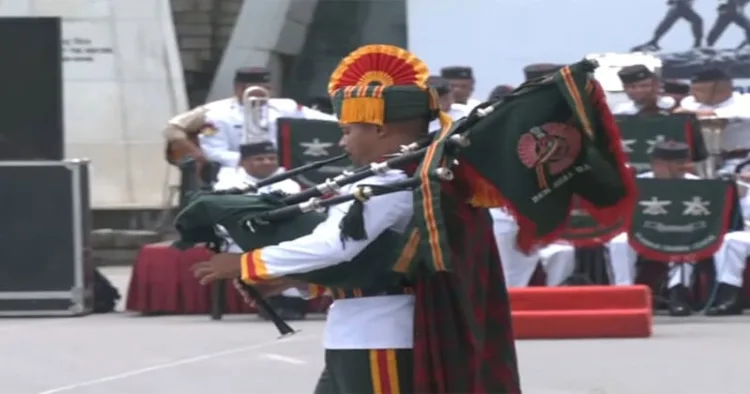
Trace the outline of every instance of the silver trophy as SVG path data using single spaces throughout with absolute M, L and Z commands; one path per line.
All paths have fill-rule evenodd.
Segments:
M 717 171 L 722 164 L 721 153 L 721 145 L 722 135 L 727 123 L 726 119 L 711 116 L 709 117 L 700 117 L 699 121 L 701 125 L 701 130 L 708 153 L 707 159 L 697 165 L 697 169 L 700 176 L 707 179 L 718 178 Z

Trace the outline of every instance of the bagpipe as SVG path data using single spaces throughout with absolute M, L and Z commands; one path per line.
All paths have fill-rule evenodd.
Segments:
M 176 219 L 175 226 L 181 238 L 174 245 L 181 248 L 202 243 L 219 253 L 229 237 L 245 252 L 308 235 L 326 219 L 325 208 L 351 201 L 350 207 L 340 224 L 341 242 L 367 239 L 362 216 L 364 205 L 371 198 L 395 192 L 412 191 L 415 201 L 435 197 L 429 207 L 415 211 L 412 228 L 402 234 L 390 230 L 380 234 L 351 261 L 309 272 L 284 276 L 329 288 L 358 289 L 377 289 L 408 285 L 415 272 L 415 267 L 434 257 L 434 253 L 408 253 L 412 233 L 419 232 L 422 240 L 442 242 L 445 235 L 436 235 L 440 220 L 425 224 L 441 213 L 439 196 L 442 185 L 461 181 L 460 188 L 469 197 L 461 202 L 480 208 L 504 206 L 517 218 L 519 226 L 518 245 L 523 249 L 555 240 L 567 222 L 574 197 L 582 200 L 582 208 L 605 225 L 631 210 L 635 198 L 632 178 L 626 168 L 618 133 L 600 86 L 590 77 L 596 63 L 586 60 L 562 69 L 554 75 L 529 81 L 501 100 L 488 101 L 476 107 L 464 118 L 452 123 L 441 113 L 444 127 L 421 140 L 405 146 L 385 160 L 352 169 L 294 195 L 252 194 L 261 187 L 285 180 L 345 158 L 341 156 L 295 168 L 246 187 L 227 191 L 195 193 Z M 271 319 L 283 336 L 293 333 L 293 329 L 280 318 L 253 286 L 241 283 L 242 288 Z M 395 169 L 403 170 L 418 164 L 416 174 L 386 185 L 367 185 L 362 181 Z M 459 269 L 445 264 L 444 270 Z
M 315 162 L 275 175 L 245 187 L 227 190 L 195 193 L 185 208 L 178 215 L 174 224 L 181 238 L 174 246 L 181 248 L 204 242 L 214 253 L 222 250 L 228 236 L 245 252 L 301 237 L 311 233 L 315 227 L 325 220 L 324 210 L 329 207 L 351 201 L 356 203 L 341 223 L 342 243 L 347 238 L 358 240 L 367 238 L 357 212 L 368 199 L 381 195 L 409 190 L 420 185 L 420 179 L 417 175 L 386 185 L 357 185 L 344 192 L 344 188 L 373 176 L 418 163 L 424 156 L 435 135 L 431 135 L 421 140 L 401 147 L 400 152 L 384 161 L 367 165 L 345 172 L 318 185 L 296 194 L 286 195 L 278 193 L 254 194 L 262 187 L 277 183 L 334 162 L 346 159 L 345 155 Z M 351 261 L 303 274 L 294 274 L 287 277 L 331 288 L 350 288 L 365 289 L 400 285 L 407 281 L 406 276 L 391 269 L 400 256 L 408 237 L 393 231 L 386 231 L 375 239 Z M 467 117 L 453 124 L 447 144 L 452 156 L 470 143 L 466 135 L 472 126 L 492 112 L 499 103 L 487 103 L 477 108 Z M 253 286 L 239 282 L 242 288 L 269 317 L 283 336 L 295 331 L 278 316 Z M 449 165 L 455 161 L 450 160 L 446 166 L 438 168 L 431 174 L 443 181 L 450 181 L 453 175 Z

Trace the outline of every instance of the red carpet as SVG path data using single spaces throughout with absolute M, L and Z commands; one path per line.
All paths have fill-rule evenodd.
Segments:
M 651 292 L 647 286 L 571 286 L 567 287 L 540 287 L 514 288 L 509 291 L 512 309 L 514 332 L 517 339 L 609 338 L 646 337 L 651 336 L 652 320 L 652 312 Z

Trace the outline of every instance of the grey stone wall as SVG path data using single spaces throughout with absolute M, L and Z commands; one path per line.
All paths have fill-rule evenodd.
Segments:
M 190 103 L 194 105 L 204 102 L 218 63 L 234 27 L 243 0 L 172 0 L 173 17 L 184 70 Z

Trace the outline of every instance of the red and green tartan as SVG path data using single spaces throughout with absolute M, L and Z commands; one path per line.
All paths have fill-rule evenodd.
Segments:
M 430 146 L 417 172 L 422 182 L 414 194 L 414 223 L 419 232 L 421 265 L 416 265 L 415 344 L 415 392 L 420 394 L 487 393 L 517 394 L 520 389 L 509 302 L 489 215 L 485 207 L 507 207 L 519 223 L 519 247 L 524 250 L 554 241 L 563 232 L 570 217 L 574 199 L 602 225 L 613 225 L 622 217 L 630 217 L 635 199 L 634 181 L 626 167 L 618 129 L 606 105 L 601 88 L 589 75 L 597 65 L 584 61 L 564 68 L 551 77 L 523 85 L 479 119 L 473 118 L 466 132 L 471 143 L 458 153 L 458 165 L 452 168 L 456 178 L 448 184 L 436 176 L 438 167 L 454 162 L 447 149 L 448 140 L 457 128 L 442 130 Z
M 435 272 L 424 266 L 418 268 L 416 274 L 416 297 L 414 335 L 414 374 L 416 394 L 491 393 L 514 394 L 521 393 L 511 320 L 509 299 L 504 281 L 500 259 L 496 248 L 491 219 L 486 209 L 472 207 L 464 202 L 468 197 L 463 191 L 469 190 L 457 182 L 443 185 L 440 198 L 447 239 L 452 241 L 448 251 L 454 270 Z

